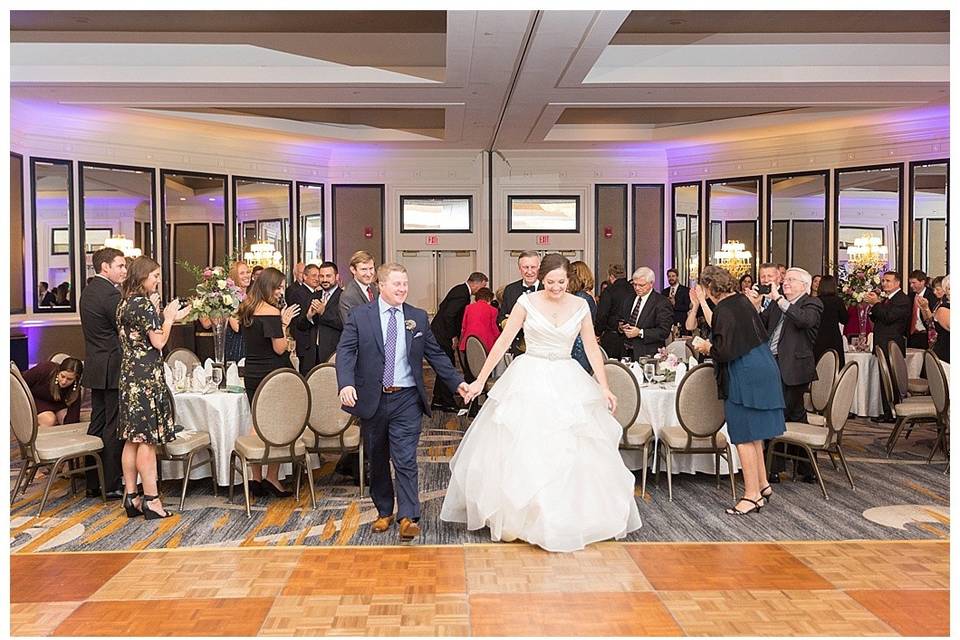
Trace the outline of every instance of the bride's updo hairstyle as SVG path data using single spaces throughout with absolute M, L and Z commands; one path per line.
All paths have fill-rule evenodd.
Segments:
M 699 284 L 713 296 L 718 298 L 724 295 L 737 292 L 739 288 L 738 282 L 727 270 L 717 266 L 709 265 L 704 268 L 698 280 Z
M 538 278 L 542 283 L 547 274 L 556 269 L 562 269 L 569 279 L 571 266 L 569 260 L 560 254 L 556 253 L 552 253 L 544 256 L 540 264 L 538 274 Z

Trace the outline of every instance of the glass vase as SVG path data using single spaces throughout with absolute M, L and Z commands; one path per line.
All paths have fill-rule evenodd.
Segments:
M 859 335 L 860 351 L 866 351 L 868 347 L 867 334 L 867 323 L 870 309 L 870 305 L 864 304 L 860 304 L 858 307 Z
M 214 336 L 214 360 L 213 367 L 221 369 L 222 373 L 220 377 L 220 382 L 219 387 L 224 389 L 226 382 L 225 348 L 226 326 L 226 319 L 222 317 L 211 318 L 212 327 Z

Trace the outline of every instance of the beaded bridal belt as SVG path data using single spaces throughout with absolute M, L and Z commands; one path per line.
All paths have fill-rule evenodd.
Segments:
M 537 358 L 551 360 L 557 360 L 572 359 L 571 353 L 555 352 L 547 352 L 526 350 L 525 355 L 531 356 Z

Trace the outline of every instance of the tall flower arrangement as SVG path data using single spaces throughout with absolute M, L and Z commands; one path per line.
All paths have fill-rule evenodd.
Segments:
M 863 301 L 864 297 L 869 291 L 879 290 L 883 273 L 887 270 L 887 262 L 883 260 L 875 260 L 870 262 L 852 263 L 848 262 L 847 265 L 841 265 L 838 274 L 840 296 L 847 305 L 855 305 Z
M 223 320 L 235 314 L 246 294 L 228 275 L 228 270 L 227 266 L 201 267 L 182 261 L 177 263 L 193 275 L 197 281 L 191 300 L 191 311 L 188 319 L 194 320 L 200 317 L 206 317 L 214 321 Z

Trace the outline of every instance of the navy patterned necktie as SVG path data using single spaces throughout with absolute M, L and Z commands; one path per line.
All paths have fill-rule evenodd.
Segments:
M 398 309 L 394 307 L 389 309 L 390 315 L 387 326 L 386 337 L 384 344 L 385 362 L 383 377 L 382 382 L 384 387 L 390 387 L 394 386 L 394 373 L 396 358 L 397 336 L 397 315 Z

